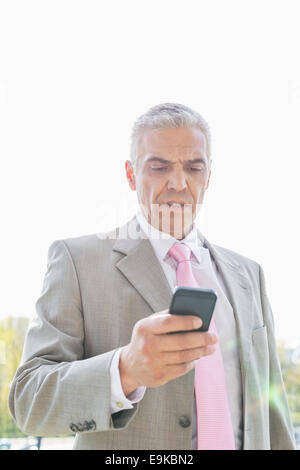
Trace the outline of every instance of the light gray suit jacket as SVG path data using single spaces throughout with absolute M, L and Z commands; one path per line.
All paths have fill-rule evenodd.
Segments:
M 129 409 L 110 415 L 110 365 L 115 349 L 130 342 L 133 325 L 140 319 L 169 307 L 172 294 L 168 283 L 149 241 L 139 229 L 138 221 L 134 216 L 123 228 L 139 236 L 126 240 L 120 232 L 117 239 L 99 237 L 95 234 L 55 241 L 49 248 L 47 269 L 41 294 L 36 303 L 36 314 L 28 330 L 21 363 L 12 382 L 9 397 L 9 409 L 19 428 L 29 435 L 49 436 L 76 432 L 74 449 L 167 449 L 190 450 L 192 440 L 192 421 L 194 390 L 194 370 L 157 388 L 148 388 L 142 400 Z M 210 251 L 230 293 L 238 330 L 243 390 L 243 449 L 295 449 L 292 425 L 275 342 L 272 312 L 266 293 L 263 271 L 258 263 L 229 250 L 209 243 L 199 231 L 205 245 Z

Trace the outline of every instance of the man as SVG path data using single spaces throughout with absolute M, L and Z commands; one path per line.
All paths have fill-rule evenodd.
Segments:
M 126 175 L 131 189 L 137 193 L 141 211 L 126 224 L 107 234 L 96 234 L 56 241 L 49 248 L 48 268 L 42 292 L 36 304 L 36 315 L 28 331 L 21 363 L 12 382 L 9 398 L 10 411 L 16 422 L 25 433 L 45 436 L 76 432 L 74 449 L 295 449 L 293 431 L 275 342 L 272 312 L 267 296 L 262 268 L 256 262 L 227 249 L 211 244 L 196 227 L 194 221 L 208 187 L 211 173 L 210 133 L 207 124 L 198 113 L 183 105 L 166 103 L 152 108 L 136 121 L 132 134 L 131 161 L 126 161 Z M 195 332 L 202 322 L 194 316 L 171 315 L 168 310 L 175 285 L 215 289 L 219 295 L 209 332 Z

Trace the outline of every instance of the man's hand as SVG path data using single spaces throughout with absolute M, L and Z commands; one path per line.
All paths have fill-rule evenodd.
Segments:
M 119 368 L 122 387 L 126 396 L 141 385 L 152 388 L 163 385 L 167 382 L 185 374 L 195 367 L 195 361 L 204 356 L 214 353 L 216 349 L 214 345 L 218 340 L 215 334 L 207 332 L 196 332 L 167 334 L 170 332 L 185 331 L 201 328 L 202 323 L 201 319 L 195 316 L 175 315 L 170 314 L 168 309 L 151 315 L 138 321 L 134 326 L 130 343 L 123 348 L 120 355 Z

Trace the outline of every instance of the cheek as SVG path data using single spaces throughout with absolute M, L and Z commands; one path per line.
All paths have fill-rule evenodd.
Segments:
M 140 184 L 137 184 L 137 193 L 139 201 L 147 205 L 151 204 L 153 197 L 154 190 L 153 185 L 151 185 L 147 179 L 143 179 L 143 180 L 138 183 Z
M 201 178 L 201 181 L 194 181 L 190 182 L 189 188 L 193 198 L 194 202 L 198 202 L 202 200 L 204 195 L 206 183 L 206 179 L 205 178 Z
M 142 202 L 151 204 L 151 203 L 155 202 L 157 197 L 163 189 L 164 183 L 161 178 L 156 177 L 155 179 L 149 175 L 143 177 L 138 180 L 137 185 L 137 193 L 139 198 Z

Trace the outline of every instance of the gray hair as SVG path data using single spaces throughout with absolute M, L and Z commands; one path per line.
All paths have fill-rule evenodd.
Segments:
M 138 149 L 139 138 L 143 129 L 173 128 L 182 127 L 193 127 L 200 128 L 206 138 L 208 158 L 210 159 L 211 153 L 211 134 L 208 124 L 200 114 L 192 109 L 184 105 L 176 103 L 163 103 L 152 107 L 145 113 L 138 117 L 133 126 L 131 134 L 131 138 L 130 159 L 134 169 L 135 167 Z

